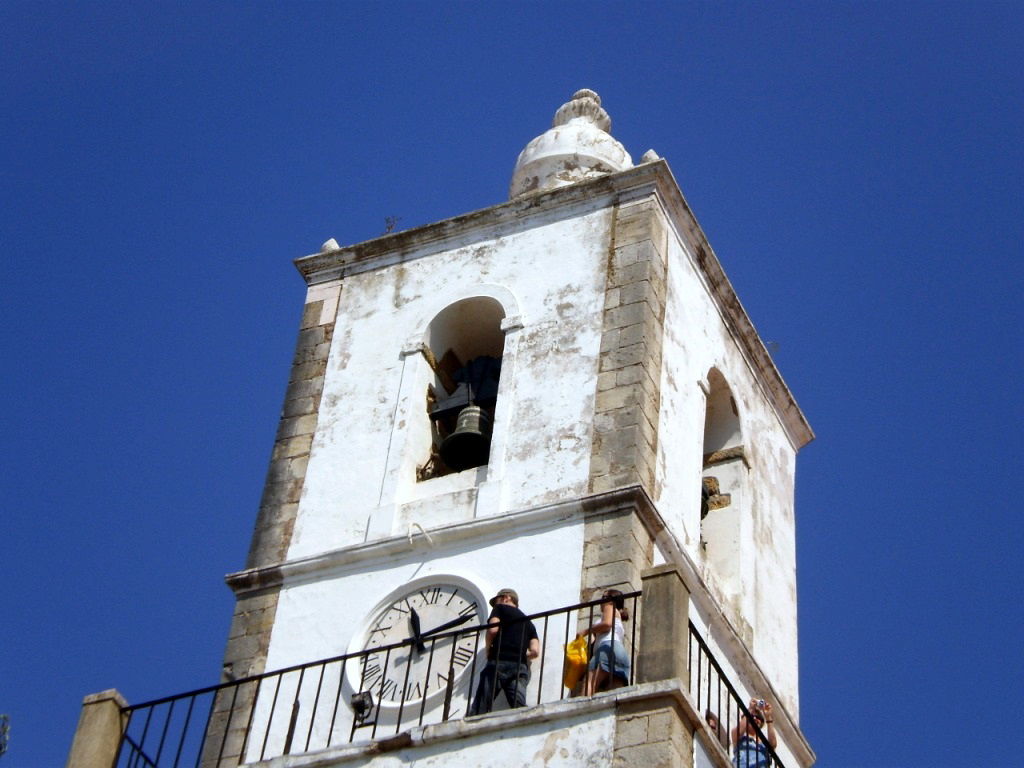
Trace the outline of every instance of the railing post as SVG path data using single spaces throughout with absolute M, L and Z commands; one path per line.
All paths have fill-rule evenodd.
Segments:
M 666 564 L 645 570 L 641 575 L 643 590 L 641 610 L 643 614 L 639 638 L 637 682 L 643 683 L 675 678 L 679 679 L 685 688 L 688 684 L 688 651 L 689 592 L 684 583 L 681 571 L 676 565 Z
M 648 683 L 677 679 L 683 688 L 688 687 L 688 626 L 689 594 L 679 569 L 672 565 L 661 565 L 641 572 L 642 592 L 638 616 L 637 683 Z M 665 768 L 691 768 L 695 764 L 694 739 L 694 726 L 677 696 L 663 688 L 663 692 L 639 699 L 618 702 L 616 708 L 616 732 L 612 759 L 615 765 L 656 765 Z
M 65 768 L 113 768 L 127 718 L 121 711 L 127 704 L 121 694 L 114 688 L 98 693 L 89 695 L 84 698 L 80 716 Z

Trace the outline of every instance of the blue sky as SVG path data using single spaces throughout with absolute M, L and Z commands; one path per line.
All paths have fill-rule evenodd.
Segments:
M 819 437 L 799 456 L 797 491 L 802 725 L 823 767 L 1004 765 L 1013 700 L 1024 690 L 1020 597 L 1022 365 L 1024 102 L 1024 7 L 1016 3 L 357 3 L 57 4 L 10 0 L 0 7 L 0 244 L 0 376 L 3 517 L 0 565 L 0 710 L 12 718 L 7 768 L 63 765 L 83 695 L 114 686 L 135 702 L 216 682 L 233 601 L 222 575 L 242 567 L 278 417 L 304 291 L 291 262 L 332 237 L 349 244 L 380 235 L 389 216 L 404 229 L 504 201 L 515 156 L 578 87 L 600 92 L 617 136 L 636 159 L 650 147 L 666 158 L 741 298 Z

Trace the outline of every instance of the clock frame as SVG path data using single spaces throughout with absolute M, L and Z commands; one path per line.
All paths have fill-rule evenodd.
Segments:
M 381 649 L 414 638 L 414 616 L 418 619 L 422 645 L 412 644 L 364 655 L 346 669 L 347 682 L 353 691 L 370 691 L 376 704 L 385 709 L 404 707 L 430 707 L 440 703 L 447 688 L 457 689 L 472 666 L 474 658 L 483 645 L 479 632 L 461 636 L 445 636 L 459 628 L 469 629 L 487 623 L 488 605 L 480 588 L 470 580 L 449 574 L 420 577 L 392 591 L 370 612 L 361 629 L 354 637 L 350 653 Z

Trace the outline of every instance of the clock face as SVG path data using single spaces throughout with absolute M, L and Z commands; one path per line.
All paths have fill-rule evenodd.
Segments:
M 369 691 L 385 707 L 411 704 L 442 697 L 447 688 L 454 685 L 469 669 L 478 650 L 483 647 L 482 633 L 470 632 L 463 635 L 448 635 L 461 628 L 470 629 L 487 622 L 486 604 L 478 590 L 467 582 L 450 578 L 443 580 L 430 580 L 409 586 L 390 596 L 371 617 L 367 628 L 363 650 L 383 649 L 362 657 L 359 664 L 353 665 L 350 680 L 355 690 Z M 388 650 L 384 647 L 410 640 L 414 643 Z

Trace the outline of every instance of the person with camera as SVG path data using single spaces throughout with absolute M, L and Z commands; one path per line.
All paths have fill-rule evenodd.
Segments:
M 773 752 L 777 745 L 777 738 L 774 728 L 774 719 L 771 704 L 763 699 L 752 699 L 748 705 L 749 717 L 745 714 L 741 714 L 738 726 L 732 729 L 732 739 L 736 746 L 733 762 L 736 768 L 768 768 L 772 762 L 768 744 Z

